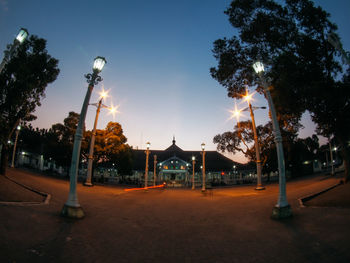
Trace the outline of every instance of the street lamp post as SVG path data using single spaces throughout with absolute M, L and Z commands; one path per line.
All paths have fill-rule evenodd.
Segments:
M 23 41 L 27 38 L 28 34 L 28 32 L 26 29 L 22 28 L 21 28 L 12 45 L 9 51 L 10 52 L 5 52 L 5 56 L 4 56 L 3 60 L 0 65 L 0 73 L 1 73 L 3 69 L 13 55 L 19 45 L 23 43 Z
M 76 188 L 77 186 L 77 182 L 79 163 L 80 151 L 81 147 L 81 143 L 83 135 L 83 128 L 87 111 L 88 106 L 92 91 L 94 87 L 98 82 L 102 81 L 102 78 L 98 75 L 101 71 L 106 62 L 105 58 L 101 57 L 96 57 L 94 61 L 93 69 L 93 73 L 85 75 L 86 79 L 89 84 L 82 108 L 80 116 L 79 121 L 75 134 L 70 172 L 70 189 L 67 202 L 65 203 L 60 215 L 72 218 L 84 218 L 84 213 L 78 201 Z
M 112 107 L 109 107 L 103 104 L 102 103 L 103 98 L 108 97 L 107 93 L 109 93 L 103 90 L 100 94 L 101 99 L 100 99 L 98 103 L 90 104 L 97 107 L 95 119 L 90 144 L 88 159 L 88 163 L 87 176 L 86 180 L 84 184 L 86 186 L 93 186 L 92 181 L 92 174 L 93 160 L 94 148 L 96 133 L 96 129 L 99 115 L 101 107 L 109 109 L 112 111 L 116 110 Z
M 205 145 L 203 142 L 201 145 L 202 150 L 201 155 L 202 153 L 202 164 L 203 162 L 202 167 L 202 191 L 203 193 L 206 189 L 206 184 L 205 186 L 206 182 L 205 167 Z
M 248 89 L 246 92 L 245 100 L 246 100 L 248 104 L 248 108 L 243 109 L 242 111 L 246 111 L 249 110 L 251 115 L 253 132 L 254 136 L 255 148 L 256 155 L 257 175 L 257 188 L 256 186 L 255 190 L 264 190 L 265 188 L 266 187 L 262 186 L 262 168 L 260 154 L 260 148 L 259 144 L 258 139 L 256 128 L 255 119 L 253 110 L 258 109 L 266 109 L 266 107 L 252 107 L 251 102 L 250 104 L 251 95 L 248 94 Z
M 146 152 L 146 158 L 145 173 L 145 184 L 144 188 L 147 189 L 148 179 L 148 163 L 150 151 L 149 150 L 150 146 L 150 142 L 147 142 L 146 145 L 146 149 L 145 154 Z
M 329 142 L 330 153 L 331 165 L 331 175 L 333 176 L 335 174 L 334 171 L 334 165 L 333 156 L 333 152 L 330 140 Z
M 277 118 L 275 109 L 269 89 L 269 88 L 263 75 L 264 69 L 263 63 L 259 62 L 255 62 L 253 66 L 254 70 L 258 75 L 262 83 L 268 102 L 271 115 L 276 147 L 277 149 L 278 164 L 279 176 L 279 194 L 277 203 L 274 208 L 271 217 L 275 219 L 286 218 L 292 216 L 292 211 L 290 206 L 288 203 L 286 195 L 286 187 L 285 166 L 284 155 L 283 151 L 282 138 Z
M 14 162 L 16 149 L 17 143 L 19 132 L 21 128 L 21 127 L 22 126 L 18 125 L 16 130 L 16 134 L 14 146 L 13 150 L 12 157 L 11 167 L 14 168 Z
M 193 169 L 192 176 L 192 190 L 196 189 L 195 188 L 195 156 L 192 156 L 192 169 L 193 167 L 192 171 Z
M 154 179 L 153 186 L 156 186 L 156 175 L 157 161 L 157 155 L 154 155 Z

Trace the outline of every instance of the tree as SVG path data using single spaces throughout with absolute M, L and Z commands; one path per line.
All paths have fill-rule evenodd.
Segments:
M 1 90 L 0 103 L 0 143 L 2 144 L 1 165 L 0 173 L 5 174 L 7 165 L 8 155 L 8 150 L 7 141 L 11 136 L 16 127 L 20 121 L 29 121 L 37 118 L 32 114 L 36 107 L 41 105 L 41 99 L 45 97 L 45 90 L 48 84 L 53 82 L 57 77 L 59 73 L 58 64 L 58 60 L 50 56 L 46 49 L 46 40 L 36 36 L 32 36 L 19 46 L 15 54 L 6 65 L 0 75 L 0 86 Z M 12 46 L 8 45 L 6 53 Z
M 342 68 L 337 59 L 340 54 L 327 40 L 327 36 L 336 30 L 337 26 L 329 20 L 329 14 L 319 7 L 315 7 L 313 2 L 309 0 L 285 0 L 283 4 L 270 0 L 234 0 L 225 12 L 228 16 L 230 23 L 239 31 L 239 37 L 225 38 L 214 41 L 213 53 L 218 62 L 218 67 L 210 69 L 212 77 L 227 89 L 228 96 L 237 98 L 244 92 L 244 83 L 247 82 L 251 86 L 257 86 L 258 92 L 264 92 L 259 85 L 259 79 L 252 69 L 252 64 L 259 59 L 265 63 L 265 74 L 270 84 L 270 89 L 277 111 L 280 115 L 288 115 L 299 121 L 302 113 L 308 110 L 318 127 L 318 133 L 336 138 L 342 146 L 343 155 L 346 168 L 345 179 L 349 181 L 349 153 L 347 145 L 349 138 L 348 132 L 350 99 L 349 92 L 345 87 L 349 85 L 348 79 L 345 75 L 342 81 L 336 81 L 342 73 Z
M 236 124 L 234 132 L 225 132 L 225 133 L 216 135 L 213 139 L 213 143 L 217 144 L 218 151 L 235 153 L 238 152 L 242 152 L 248 160 L 256 162 L 256 157 L 254 143 L 254 136 L 251 121 L 243 121 Z M 272 125 L 270 121 L 269 123 L 264 126 L 260 125 L 256 127 L 258 136 L 258 142 L 260 147 L 262 166 L 268 161 L 273 143 L 272 130 Z
M 55 160 L 57 164 L 63 167 L 69 167 L 71 160 L 75 133 L 79 120 L 80 114 L 73 112 L 69 112 L 68 116 L 64 119 L 63 123 L 57 123 L 52 126 L 48 133 L 48 143 L 50 146 L 48 149 L 47 156 L 48 156 Z M 66 169 L 68 174 L 69 169 Z
M 127 139 L 123 133 L 123 130 L 121 126 L 118 122 L 109 122 L 104 130 L 97 129 L 96 133 L 94 151 L 94 165 L 98 164 L 108 166 L 112 163 L 114 163 L 117 165 L 119 174 L 123 175 L 126 174 L 130 174 L 132 166 L 132 154 L 131 147 L 126 143 Z M 91 139 L 92 131 L 87 131 L 84 140 L 86 142 L 85 147 L 82 147 L 82 152 L 86 160 L 88 155 L 89 150 L 88 143 Z

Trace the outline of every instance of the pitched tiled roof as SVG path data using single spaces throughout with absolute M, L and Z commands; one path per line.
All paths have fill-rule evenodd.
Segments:
M 195 168 L 199 171 L 202 164 L 202 160 L 201 151 L 185 151 L 183 150 L 175 144 L 175 140 L 173 140 L 173 144 L 164 150 L 150 150 L 149 161 L 149 171 L 153 171 L 154 155 L 157 155 L 157 163 L 164 161 L 174 156 L 178 157 L 186 162 L 192 163 L 192 156 L 195 156 L 196 160 Z M 216 151 L 206 151 L 205 157 L 206 171 L 209 172 L 232 171 L 234 165 L 238 167 L 243 166 L 242 164 L 235 162 Z M 133 162 L 133 170 L 144 171 L 145 167 L 146 157 L 145 150 L 133 150 L 134 161 Z

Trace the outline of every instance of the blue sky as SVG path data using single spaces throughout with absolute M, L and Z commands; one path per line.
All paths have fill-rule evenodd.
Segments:
M 97 102 L 98 96 L 97 92 L 103 87 L 110 90 L 111 97 L 104 102 L 108 105 L 119 104 L 120 113 L 115 116 L 114 121 L 120 122 L 130 145 L 144 149 L 146 141 L 150 141 L 152 149 L 164 149 L 171 144 L 172 136 L 176 135 L 177 145 L 186 150 L 200 150 L 201 143 L 205 142 L 208 150 L 215 150 L 216 146 L 211 141 L 216 134 L 232 129 L 236 122 L 229 119 L 229 111 L 233 106 L 233 100 L 227 97 L 226 90 L 210 77 L 209 68 L 217 65 L 211 51 L 213 41 L 219 38 L 232 36 L 235 32 L 223 12 L 231 2 L 227 0 L 182 0 L 144 1 L 140 0 L 118 1 L 43 1 L 36 0 L 26 1 L 14 0 L 10 1 L 0 0 L 0 47 L 3 51 L 7 44 L 12 42 L 20 27 L 26 27 L 30 33 L 47 39 L 47 47 L 49 54 L 58 59 L 61 72 L 56 81 L 47 87 L 46 96 L 41 106 L 36 112 L 38 118 L 32 125 L 42 128 L 49 128 L 52 124 L 63 121 L 70 111 L 80 112 L 87 86 L 84 74 L 91 72 L 93 60 L 96 56 L 106 56 L 107 63 L 101 74 L 104 80 L 96 86 L 90 103 Z M 339 25 L 339 32 L 346 50 L 350 50 L 349 18 L 350 2 L 345 0 L 325 1 L 314 1 L 332 14 L 331 19 Z M 302 121 L 306 129 L 300 131 L 300 137 L 313 135 L 314 126 L 306 114 Z M 102 110 L 97 128 L 103 128 L 114 118 L 106 110 Z M 87 129 L 92 129 L 96 109 L 89 106 L 86 122 Z M 268 119 L 267 110 L 256 111 L 256 124 L 265 124 Z M 263 98 L 256 96 L 255 106 L 267 105 Z M 239 161 L 243 160 L 240 155 L 232 157 Z

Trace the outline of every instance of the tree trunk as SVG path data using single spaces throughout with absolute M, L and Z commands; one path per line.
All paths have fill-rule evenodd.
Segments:
M 1 155 L 0 174 L 5 175 L 6 175 L 6 171 L 8 164 L 8 146 L 7 144 L 3 144 L 2 146 Z

